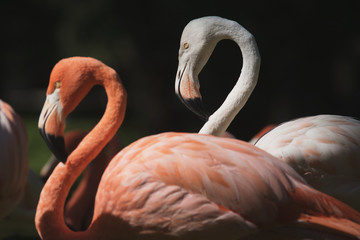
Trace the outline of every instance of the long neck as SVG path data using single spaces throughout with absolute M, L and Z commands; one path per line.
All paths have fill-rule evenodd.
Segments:
M 92 213 L 88 210 L 94 207 L 95 196 L 97 191 L 98 186 L 103 173 L 111 159 L 119 152 L 121 148 L 121 144 L 119 139 L 116 134 L 112 139 L 107 145 L 105 149 L 99 154 L 85 170 L 82 174 L 82 178 L 79 184 L 69 200 L 67 201 L 64 214 L 66 223 L 67 222 L 76 229 L 86 229 L 92 217 Z
M 72 232 L 66 225 L 63 217 L 65 201 L 71 187 L 75 181 L 90 162 L 95 158 L 114 135 L 121 124 L 125 115 L 126 97 L 126 93 L 122 86 L 120 81 L 111 81 L 103 83 L 108 96 L 108 103 L 104 114 L 99 122 L 82 141 L 74 151 L 68 157 L 66 164 L 59 163 L 46 183 L 41 194 L 38 206 L 35 220 L 38 231 L 41 235 L 42 239 L 91 239 L 89 231 L 81 232 Z
M 241 110 L 247 101 L 256 85 L 260 67 L 260 56 L 255 39 L 251 33 L 238 24 L 236 24 L 230 29 L 225 28 L 226 33 L 220 33 L 223 39 L 227 38 L 236 42 L 239 46 L 241 50 L 243 59 L 243 64 L 240 76 L 238 80 L 233 88 L 226 98 L 224 102 L 217 111 L 212 114 L 198 133 L 220 136 L 224 133 L 240 110 Z

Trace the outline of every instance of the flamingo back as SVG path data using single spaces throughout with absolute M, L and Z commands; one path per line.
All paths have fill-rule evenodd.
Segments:
M 285 161 L 290 164 L 304 164 L 315 168 L 320 169 L 326 173 L 331 174 L 345 175 L 350 177 L 354 176 L 360 179 L 360 122 L 352 118 L 348 117 L 332 115 L 319 115 L 317 116 L 302 118 L 287 122 L 277 127 L 260 138 L 256 144 L 256 146 Z

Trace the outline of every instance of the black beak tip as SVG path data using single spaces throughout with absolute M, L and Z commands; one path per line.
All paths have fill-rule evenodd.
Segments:
M 64 138 L 61 136 L 56 136 L 51 134 L 47 134 L 44 130 L 43 128 L 39 128 L 40 133 L 41 135 L 44 139 L 47 145 L 56 158 L 60 161 L 64 163 L 66 163 L 66 162 L 68 155 L 65 149 L 65 147 Z
M 184 99 L 181 95 L 177 94 L 180 99 L 183 103 L 189 109 L 204 121 L 207 121 L 209 117 L 209 115 L 207 111 L 205 109 L 202 101 L 201 98 L 192 98 Z

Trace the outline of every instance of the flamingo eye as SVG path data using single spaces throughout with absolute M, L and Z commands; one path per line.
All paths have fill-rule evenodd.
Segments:
M 187 42 L 186 41 L 183 45 L 184 49 L 188 49 L 189 47 L 189 43 Z
M 59 81 L 55 82 L 54 87 L 56 89 L 60 88 L 61 87 L 61 83 L 62 82 Z

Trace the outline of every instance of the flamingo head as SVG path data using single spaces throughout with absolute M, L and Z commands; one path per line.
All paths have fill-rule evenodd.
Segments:
M 57 159 L 65 163 L 68 155 L 65 150 L 64 138 L 65 120 L 69 113 L 74 110 L 74 109 L 96 83 L 96 77 L 97 71 L 103 64 L 99 61 L 92 58 L 78 57 L 73 57 L 71 58 L 63 59 L 55 65 L 51 73 L 45 101 L 38 123 L 39 130 L 46 143 Z
M 192 111 L 206 121 L 209 115 L 205 110 L 202 103 L 202 97 L 200 91 L 200 85 L 198 77 L 199 74 L 207 62 L 215 48 L 216 44 L 222 39 L 224 39 L 224 35 L 218 30 L 223 28 L 222 22 L 227 20 L 219 17 L 212 16 L 208 17 L 205 17 L 193 20 L 188 23 L 184 29 L 181 38 L 178 59 L 178 66 L 175 84 L 175 93 L 186 106 Z

